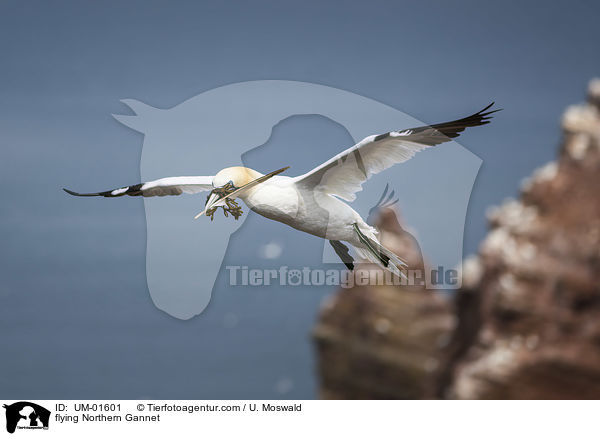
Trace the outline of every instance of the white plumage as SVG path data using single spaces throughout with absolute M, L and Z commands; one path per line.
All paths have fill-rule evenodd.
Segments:
M 217 207 L 224 206 L 226 198 L 243 200 L 250 209 L 267 218 L 281 222 L 301 231 L 329 240 L 336 252 L 349 268 L 353 268 L 353 260 L 343 242 L 351 244 L 360 257 L 378 264 L 400 276 L 406 264 L 392 252 L 381 245 L 378 239 L 376 229 L 368 225 L 362 218 L 346 201 L 351 202 L 356 198 L 356 193 L 362 189 L 362 185 L 370 176 L 411 158 L 419 151 L 457 137 L 465 128 L 489 123 L 490 115 L 498 110 L 488 111 L 493 104 L 470 116 L 454 121 L 381 134 L 368 137 L 305 174 L 295 177 L 277 175 L 287 168 L 265 175 L 247 167 L 232 167 L 221 170 L 214 176 L 196 176 L 170 177 L 112 190 L 89 194 L 81 194 L 65 189 L 69 194 L 80 196 L 94 196 L 115 197 L 127 195 L 132 196 L 158 196 L 188 194 L 211 191 L 204 210 L 197 217 Z M 229 195 L 225 195 L 224 186 L 228 188 Z

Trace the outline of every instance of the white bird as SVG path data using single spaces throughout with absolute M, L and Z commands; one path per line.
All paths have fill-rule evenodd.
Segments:
M 368 136 L 363 140 L 303 175 L 291 177 L 277 175 L 289 167 L 284 168 L 265 175 L 255 170 L 244 167 L 231 167 L 223 169 L 213 176 L 196 176 L 170 177 L 103 192 L 82 194 L 65 189 L 70 195 L 116 197 L 127 195 L 144 197 L 189 194 L 210 191 L 204 210 L 195 217 L 206 214 L 212 217 L 217 207 L 223 207 L 226 215 L 228 211 L 238 218 L 242 211 L 234 201 L 239 197 L 250 209 L 267 218 L 281 222 L 301 231 L 329 240 L 335 251 L 350 270 L 354 268 L 354 260 L 344 242 L 350 244 L 361 258 L 377 264 L 399 276 L 405 276 L 406 263 L 380 243 L 377 230 L 365 222 L 362 218 L 347 202 L 352 202 L 368 178 L 396 164 L 409 160 L 417 152 L 450 140 L 458 136 L 465 128 L 487 124 L 495 110 L 488 111 L 493 104 L 470 116 L 454 121 Z

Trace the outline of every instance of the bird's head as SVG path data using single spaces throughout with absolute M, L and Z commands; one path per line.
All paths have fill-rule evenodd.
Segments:
M 246 167 L 229 167 L 218 172 L 213 179 L 212 183 L 214 188 L 209 195 L 206 204 L 205 209 L 194 218 L 198 218 L 212 209 L 226 205 L 226 197 L 232 200 L 241 195 L 246 194 L 249 189 L 286 170 L 289 166 L 265 175 L 257 171 Z
M 229 167 L 221 170 L 214 176 L 212 184 L 214 188 L 221 188 L 230 183 L 235 188 L 239 188 L 256 179 L 264 175 L 256 171 L 246 167 L 241 167 Z

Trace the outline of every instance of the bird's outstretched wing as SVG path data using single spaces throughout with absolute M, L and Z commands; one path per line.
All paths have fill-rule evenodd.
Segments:
M 295 178 L 296 183 L 311 189 L 316 189 L 324 193 L 337 196 L 348 201 L 353 201 L 356 197 L 355 193 L 362 189 L 361 185 L 372 175 L 380 172 L 397 163 L 405 162 L 413 157 L 415 153 L 429 147 L 448 141 L 458 136 L 465 128 L 483 125 L 490 122 L 490 115 L 499 110 L 489 110 L 494 103 L 476 113 L 464 118 L 449 122 L 385 133 L 368 137 L 305 174 Z
M 108 191 L 82 194 L 63 188 L 65 192 L 75 196 L 91 196 L 118 197 L 126 195 L 131 196 L 140 196 L 147 197 L 158 196 L 179 195 L 183 193 L 194 194 L 213 189 L 212 182 L 214 176 L 182 176 L 180 177 L 170 177 L 120 188 Z

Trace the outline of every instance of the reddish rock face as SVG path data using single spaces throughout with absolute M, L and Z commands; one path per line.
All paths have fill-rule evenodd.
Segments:
M 600 398 L 600 79 L 590 84 L 588 103 L 567 109 L 563 119 L 564 138 L 558 159 L 538 170 L 524 183 L 521 198 L 507 202 L 490 213 L 490 233 L 482 243 L 479 254 L 463 263 L 463 288 L 452 303 L 438 293 L 423 290 L 418 286 L 403 288 L 382 286 L 360 287 L 340 291 L 323 309 L 314 333 L 317 346 L 322 398 L 402 398 L 515 399 Z M 411 236 L 404 231 L 392 211 L 387 210 L 380 216 L 383 243 L 409 261 L 409 265 L 422 268 L 423 258 Z
M 436 375 L 440 369 L 444 348 L 448 343 L 456 322 L 450 301 L 439 293 L 423 290 L 423 286 L 357 286 L 350 289 L 340 291 L 324 304 L 314 334 L 318 355 L 321 397 L 329 399 L 400 399 L 433 397 L 435 390 Z M 423 258 L 414 238 L 402 229 L 395 212 L 390 209 L 383 209 L 377 225 L 380 230 L 383 244 L 392 249 L 408 263 L 410 269 L 423 270 Z
M 543 167 L 524 183 L 520 201 L 511 201 L 490 213 L 491 231 L 483 243 L 478 257 L 471 260 L 465 271 L 472 271 L 465 281 L 469 288 L 464 291 L 472 295 L 462 297 L 462 305 L 468 300 L 471 307 L 467 317 L 476 322 L 477 335 L 473 338 L 455 336 L 455 344 L 463 341 L 462 350 L 467 349 L 454 369 L 449 395 L 454 398 L 600 398 L 600 107 L 600 82 L 591 82 L 589 104 L 569 108 L 563 117 L 564 139 L 558 160 Z

